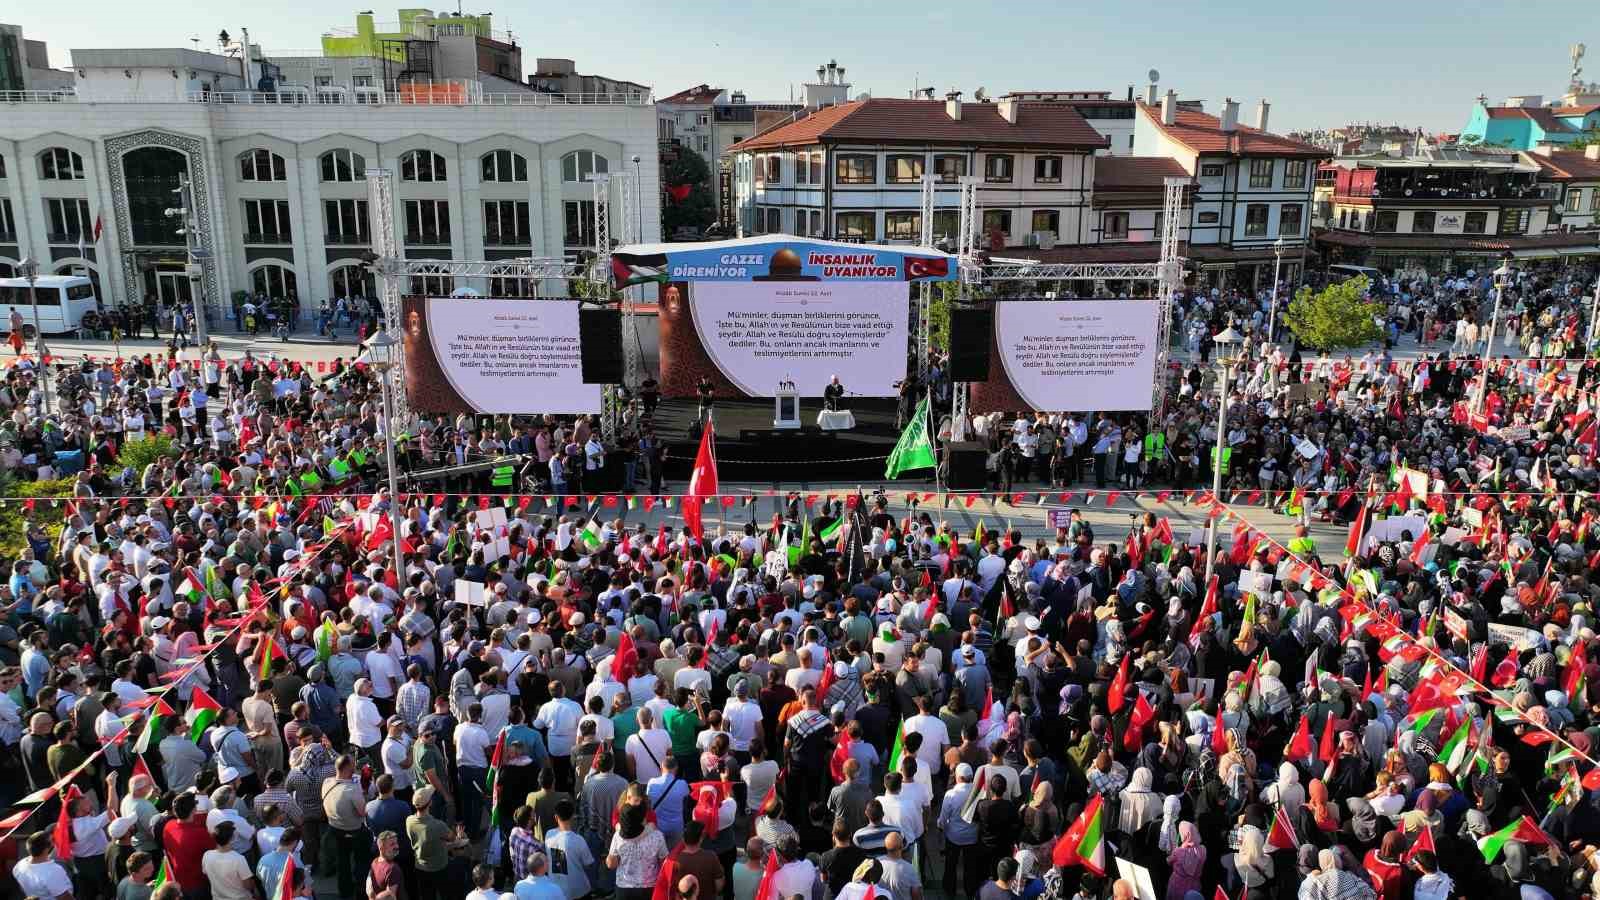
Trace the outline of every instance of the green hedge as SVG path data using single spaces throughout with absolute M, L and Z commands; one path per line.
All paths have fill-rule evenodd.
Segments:
M 51 480 L 19 481 L 9 474 L 2 474 L 0 478 L 0 496 L 8 498 L 0 508 L 0 557 L 13 561 L 27 548 L 26 529 L 30 521 L 41 524 L 53 546 L 64 525 L 64 504 L 40 502 L 37 498 L 68 498 L 72 496 L 75 479 L 71 477 Z M 22 500 L 15 498 L 36 498 L 35 507 L 31 514 L 24 508 Z

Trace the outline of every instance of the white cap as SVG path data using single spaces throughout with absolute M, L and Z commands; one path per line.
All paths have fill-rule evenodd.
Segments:
M 969 781 L 973 778 L 974 771 L 971 765 L 967 763 L 960 763 L 956 769 L 956 775 L 958 780 Z
M 137 824 L 137 816 L 130 815 L 115 818 L 108 827 L 108 832 L 112 839 L 119 840 L 132 832 Z
M 1024 628 L 1029 631 L 1035 631 L 1039 629 L 1041 625 L 1040 621 L 1036 616 L 1028 615 L 1023 622 Z
M 154 630 L 159 630 L 167 626 L 172 621 L 168 617 L 159 615 L 150 620 L 150 627 Z

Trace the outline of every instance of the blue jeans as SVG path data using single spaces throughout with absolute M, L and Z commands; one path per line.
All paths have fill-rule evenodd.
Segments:
M 464 823 L 468 835 L 476 841 L 482 834 L 482 819 L 485 806 L 484 785 L 487 775 L 487 768 L 459 766 L 457 771 L 458 785 L 458 814 Z

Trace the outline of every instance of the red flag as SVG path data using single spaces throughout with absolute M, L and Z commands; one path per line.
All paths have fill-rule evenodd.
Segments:
M 1220 885 L 1215 888 L 1214 893 L 1213 900 L 1229 900 L 1228 896 Z
M 1299 846 L 1300 842 L 1284 808 L 1279 806 L 1273 820 L 1266 842 L 1271 846 L 1278 849 L 1295 849 Z
M 625 685 L 635 668 L 639 655 L 629 634 L 624 630 L 620 636 L 617 650 L 614 656 L 611 671 L 612 680 Z
M 835 784 L 844 783 L 844 764 L 849 760 L 852 740 L 848 733 L 843 733 L 835 750 L 830 759 L 830 773 L 832 780 Z
M 294 858 L 292 854 L 286 858 L 281 874 L 279 884 L 273 895 L 273 900 L 294 900 L 295 894 L 293 888 L 293 876 L 295 869 Z
M 53 832 L 53 841 L 56 854 L 59 860 L 71 860 L 73 840 L 72 827 L 72 808 L 76 800 L 83 796 L 77 785 L 71 785 L 62 799 L 62 805 Z
M 1409 558 L 1414 565 L 1420 567 L 1425 564 L 1423 560 L 1424 554 L 1432 539 L 1431 531 L 1425 528 L 1420 536 L 1415 542 Z
M 1148 702 L 1141 691 L 1137 696 L 1134 709 L 1131 714 L 1129 723 L 1124 733 L 1123 746 L 1130 752 L 1137 752 L 1142 745 L 1142 736 L 1146 725 L 1155 718 L 1155 710 Z
M 709 415 L 703 426 L 702 436 L 690 477 L 687 495 L 683 500 L 682 512 L 685 523 L 697 540 L 703 540 L 701 507 L 705 497 L 714 496 L 718 490 L 718 479 L 714 449 L 714 425 Z
M 1320 740 L 1317 759 L 1325 763 L 1330 763 L 1336 758 L 1336 742 L 1333 724 L 1333 713 L 1329 712 Z
M 1211 736 L 1211 746 L 1214 752 L 1219 756 L 1226 753 L 1228 749 L 1225 726 L 1223 720 L 1223 707 L 1219 704 Z
M 1125 703 L 1125 696 L 1129 675 L 1130 654 L 1124 652 L 1118 671 L 1109 686 L 1107 696 L 1107 708 L 1113 714 L 1118 713 Z
M 1425 850 L 1434 853 L 1437 857 L 1437 852 L 1430 825 L 1426 825 L 1418 835 L 1411 848 L 1405 853 L 1404 860 L 1409 863 L 1417 853 Z
M 1285 751 L 1285 758 L 1290 760 L 1305 759 L 1311 759 L 1313 748 L 1309 728 L 1309 719 L 1307 715 L 1302 714 L 1297 728 Z
M 147 764 L 142 756 L 135 754 L 132 769 L 132 776 L 135 777 L 142 775 L 153 780 L 153 776 Z
M 694 783 L 690 786 L 696 801 L 692 815 L 693 819 L 702 823 L 708 838 L 715 838 L 719 829 L 720 811 L 722 804 L 731 794 L 732 783 L 718 781 L 703 781 Z
M 776 852 L 769 850 L 760 882 L 754 896 L 755 900 L 766 900 L 771 895 L 774 878 L 780 866 Z
M 1488 646 L 1486 642 L 1478 645 L 1471 658 L 1470 665 L 1470 676 L 1480 684 L 1484 683 L 1487 674 Z
M 1208 581 L 1206 595 L 1201 609 L 1189 635 L 1189 643 L 1193 646 L 1197 646 L 1200 638 L 1211 626 L 1211 618 L 1218 612 L 1219 575 L 1213 574 Z
M 824 660 L 823 672 L 816 686 L 816 695 L 818 702 L 824 704 L 827 696 L 836 679 L 834 662 Z
M 987 721 L 991 719 L 993 704 L 992 683 L 986 690 L 986 694 L 980 718 L 980 721 Z
M 653 888 L 652 900 L 671 900 L 675 893 L 676 883 L 679 877 L 677 873 L 679 853 L 682 847 L 681 843 L 669 853 L 659 869 Z

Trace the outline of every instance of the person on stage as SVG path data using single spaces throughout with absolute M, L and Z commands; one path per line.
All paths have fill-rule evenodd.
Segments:
M 838 376 L 834 374 L 831 378 L 830 382 L 825 388 L 823 393 L 824 407 L 827 411 L 833 412 L 838 411 L 840 401 L 845 394 L 845 390 Z

